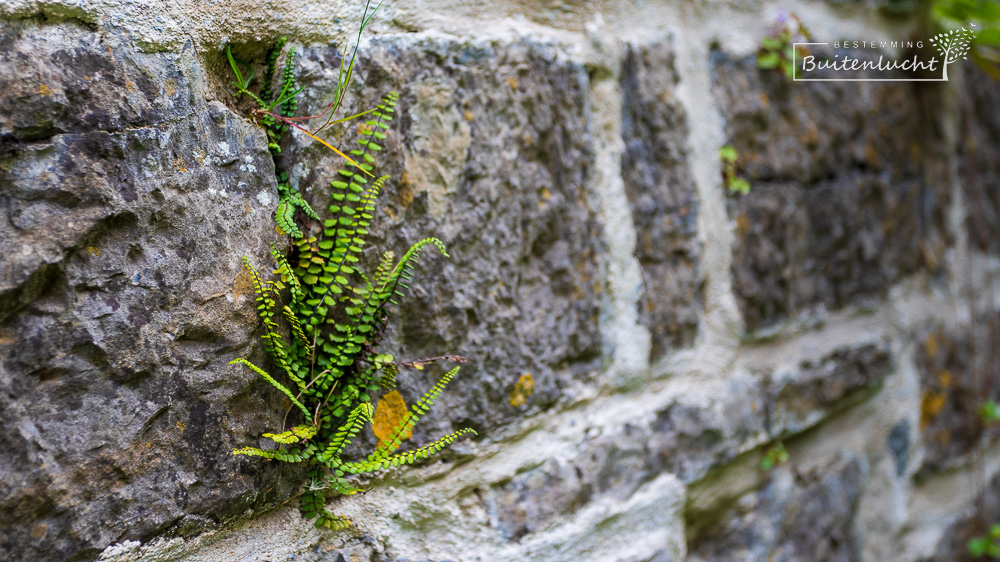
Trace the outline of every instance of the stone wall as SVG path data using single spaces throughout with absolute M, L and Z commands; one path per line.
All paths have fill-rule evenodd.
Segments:
M 889 17 L 872 3 L 634 2 L 389 2 L 360 49 L 361 84 L 352 91 L 347 111 L 365 109 L 390 89 L 400 92 L 400 119 L 381 162 L 395 178 L 383 197 L 374 246 L 398 250 L 426 234 L 442 238 L 453 257 L 425 259 L 385 347 L 402 358 L 461 352 L 470 360 L 414 435 L 415 443 L 464 426 L 480 431 L 436 460 L 376 477 L 367 493 L 332 502 L 357 525 L 343 534 L 318 531 L 299 516 L 293 497 L 302 477 L 296 467 L 229 454 L 280 424 L 286 405 L 271 386 L 227 362 L 239 356 L 264 361 L 259 325 L 240 259 L 267 264 L 269 243 L 283 243 L 270 218 L 276 200 L 274 163 L 245 103 L 233 96 L 223 45 L 250 60 L 283 34 L 299 48 L 300 111 L 319 111 L 331 97 L 343 42 L 361 14 L 357 2 L 259 2 L 6 0 L 0 4 L 0 409 L 0 556 L 5 560 L 544 560 L 681 561 L 957 560 L 965 556 L 965 542 L 998 514 L 1000 447 L 974 411 L 987 396 L 1000 397 L 996 376 L 995 231 L 1000 171 L 999 85 L 967 65 L 946 87 L 900 83 L 790 83 L 776 72 L 757 69 L 752 55 L 782 9 L 796 13 L 818 38 L 905 37 L 913 28 L 912 14 Z M 295 136 L 280 158 L 291 165 L 291 181 L 320 209 L 339 160 L 309 138 Z M 740 172 L 753 186 L 745 197 L 726 194 L 717 150 L 728 143 L 741 153 Z M 402 395 L 410 401 L 434 381 L 431 368 L 399 378 Z M 763 471 L 759 460 L 778 442 L 786 446 L 789 462 Z M 329 137 L 342 145 L 355 133 L 347 127 Z

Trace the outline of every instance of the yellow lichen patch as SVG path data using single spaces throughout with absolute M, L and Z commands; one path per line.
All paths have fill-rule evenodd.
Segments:
M 186 166 L 184 161 L 182 157 L 177 157 L 173 162 L 173 167 L 176 172 L 180 172 L 182 173 L 187 172 Z
M 101 252 L 99 248 L 93 246 L 89 246 L 87 249 L 88 254 L 95 256 L 100 256 Z
M 539 203 L 539 207 L 543 207 L 545 203 L 550 200 L 551 196 L 551 192 L 547 188 L 543 186 L 539 191 L 539 195 L 541 199 Z
M 507 81 L 511 88 L 511 89 L 516 91 L 518 87 L 518 83 L 515 77 L 509 77 Z
M 394 432 L 408 412 L 407 406 L 401 394 L 395 390 L 384 395 L 377 405 L 372 420 L 373 432 L 381 446 L 383 441 L 392 437 Z M 412 435 L 412 427 L 402 435 L 402 439 L 409 439 Z
M 924 346 L 927 354 L 932 357 L 937 355 L 938 351 L 937 339 L 935 333 L 931 333 L 926 336 L 924 343 Z
M 938 374 L 939 383 L 942 388 L 948 388 L 951 384 L 952 379 L 952 375 L 948 369 L 944 369 Z
M 515 407 L 523 406 L 534 391 L 534 385 L 533 376 L 529 373 L 523 373 L 519 379 L 510 395 L 510 404 Z
M 467 121 L 471 121 L 475 119 L 475 117 L 473 113 L 467 109 L 466 109 L 464 113 L 464 119 Z
M 45 96 L 51 96 L 53 92 L 52 93 L 52 89 L 48 86 L 44 84 L 40 84 L 39 87 L 39 91 L 40 95 Z
M 182 433 L 185 431 L 187 426 L 182 422 L 178 421 L 175 425 L 176 428 Z
M 945 393 L 939 392 L 926 392 L 922 398 L 920 426 L 922 430 L 926 428 L 935 417 L 940 413 L 944 406 L 947 398 Z

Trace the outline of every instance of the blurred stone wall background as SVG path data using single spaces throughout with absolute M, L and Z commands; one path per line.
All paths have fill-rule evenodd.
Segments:
M 974 415 L 983 399 L 997 397 L 995 341 L 1000 159 L 1000 86 L 965 62 L 944 87 L 904 83 L 795 83 L 755 67 L 754 51 L 783 11 L 797 14 L 819 40 L 904 39 L 915 29 L 913 14 L 889 16 L 878 2 L 822 2 L 509 0 L 490 3 L 437 0 L 388 1 L 362 45 L 360 76 L 347 110 L 367 108 L 390 89 L 401 92 L 401 115 L 380 164 L 395 176 L 382 202 L 375 248 L 398 250 L 426 234 L 443 238 L 453 257 L 424 259 L 385 348 L 403 359 L 454 352 L 470 358 L 461 375 L 414 434 L 416 443 L 467 425 L 481 433 L 433 462 L 384 474 L 366 494 L 334 501 L 358 526 L 340 535 L 316 531 L 288 500 L 301 482 L 297 468 L 229 454 L 280 424 L 286 404 L 266 383 L 227 362 L 240 356 L 263 362 L 258 322 L 239 259 L 266 265 L 269 242 L 283 243 L 269 216 L 276 202 L 274 167 L 262 132 L 245 119 L 249 106 L 233 97 L 223 46 L 250 60 L 283 34 L 298 47 L 303 113 L 324 107 L 336 82 L 338 47 L 357 28 L 358 1 L 222 2 L 127 0 L 4 0 L 0 5 L 0 415 L 0 556 L 5 560 L 674 560 L 961 560 L 967 539 L 1000 517 L 1000 448 Z M 284 151 L 295 183 L 320 209 L 339 161 L 325 149 L 298 136 Z M 722 185 L 718 147 L 736 146 L 751 194 L 730 197 Z M 403 396 L 412 401 L 439 375 L 431 368 L 400 377 Z M 763 472 L 759 459 L 779 439 L 789 451 L 789 463 Z M 355 133 L 348 127 L 330 137 L 343 145 Z

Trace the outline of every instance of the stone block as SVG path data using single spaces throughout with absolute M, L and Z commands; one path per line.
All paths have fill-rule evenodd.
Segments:
M 636 255 L 642 270 L 644 289 L 639 305 L 639 319 L 650 331 L 652 338 L 651 360 L 657 360 L 670 350 L 691 345 L 697 332 L 701 302 L 701 285 L 696 222 L 698 202 L 688 162 L 686 114 L 674 94 L 679 80 L 674 64 L 674 50 L 671 40 L 661 40 L 648 45 L 627 46 L 620 84 L 623 98 L 622 131 L 624 150 L 622 157 L 622 176 L 637 233 Z
M 113 542 L 145 539 L 170 529 L 182 535 L 290 494 L 283 471 L 232 456 L 231 448 L 258 443 L 260 433 L 278 426 L 284 410 L 279 394 L 254 375 L 226 363 L 260 346 L 253 331 L 258 324 L 252 293 L 238 283 L 242 254 L 263 265 L 269 241 L 279 241 L 270 224 L 274 197 L 273 165 L 261 133 L 218 103 L 194 102 L 198 71 L 191 56 L 134 53 L 113 34 L 99 34 L 77 25 L 43 25 L 27 22 L 0 26 L 0 109 L 0 219 L 6 225 L 0 235 L 0 419 L 3 423 L 0 494 L 0 557 L 5 560 L 86 559 Z
M 918 88 L 909 83 L 847 82 L 788 82 L 780 72 L 759 70 L 752 57 L 736 59 L 718 50 L 711 55 L 713 88 L 725 120 L 726 141 L 740 153 L 736 171 L 752 185 L 749 195 L 731 195 L 727 207 L 737 229 L 732 282 L 746 327 L 752 331 L 808 314 L 853 303 L 864 305 L 883 296 L 891 285 L 908 274 L 937 268 L 948 240 L 945 217 L 950 199 L 950 185 L 940 135 L 929 108 L 941 94 L 932 88 Z

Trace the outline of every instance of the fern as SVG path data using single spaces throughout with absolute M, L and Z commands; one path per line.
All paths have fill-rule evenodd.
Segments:
M 360 131 L 359 148 L 349 151 L 357 165 L 345 165 L 331 184 L 330 216 L 316 235 L 297 221 L 296 213 L 319 220 L 304 199 L 285 182 L 288 176 L 278 176 L 281 197 L 275 219 L 279 230 L 292 237 L 292 251 L 285 257 L 273 245 L 270 252 L 275 261 L 274 278 L 265 282 L 256 268 L 244 257 L 244 265 L 252 280 L 258 311 L 263 324 L 266 349 L 289 386 L 243 358 L 231 362 L 245 365 L 281 392 L 300 411 L 305 422 L 286 431 L 262 434 L 277 444 L 275 450 L 245 447 L 232 451 L 236 454 L 309 464 L 308 481 L 300 503 L 303 516 L 316 520 L 316 526 L 337 530 L 351 526 L 349 519 L 331 513 L 326 507 L 326 493 L 345 495 L 360 491 L 351 483 L 356 477 L 427 459 L 463 436 L 476 433 L 471 429 L 458 430 L 416 450 L 397 453 L 402 441 L 460 371 L 453 367 L 414 405 L 388 438 L 361 462 L 343 459 L 344 451 L 372 419 L 374 397 L 380 390 L 395 387 L 400 364 L 411 366 L 442 360 L 465 361 L 457 355 L 397 364 L 393 356 L 377 351 L 391 309 L 404 294 L 422 250 L 431 245 L 447 256 L 445 245 L 437 238 L 426 238 L 413 245 L 397 262 L 394 252 L 386 252 L 370 277 L 362 271 L 362 255 L 376 211 L 376 202 L 389 176 L 369 179 L 378 162 L 375 155 L 388 135 L 398 96 L 391 92 L 372 112 Z M 282 100 L 281 112 L 294 112 L 286 92 L 295 88 L 291 69 L 294 51 L 288 50 L 278 92 L 262 89 L 258 97 L 264 104 Z M 280 42 L 268 57 L 267 74 L 275 74 Z M 288 324 L 289 341 L 285 341 L 278 326 L 279 316 Z M 238 74 L 244 90 L 250 82 Z M 287 302 L 280 301 L 281 294 L 288 294 Z

